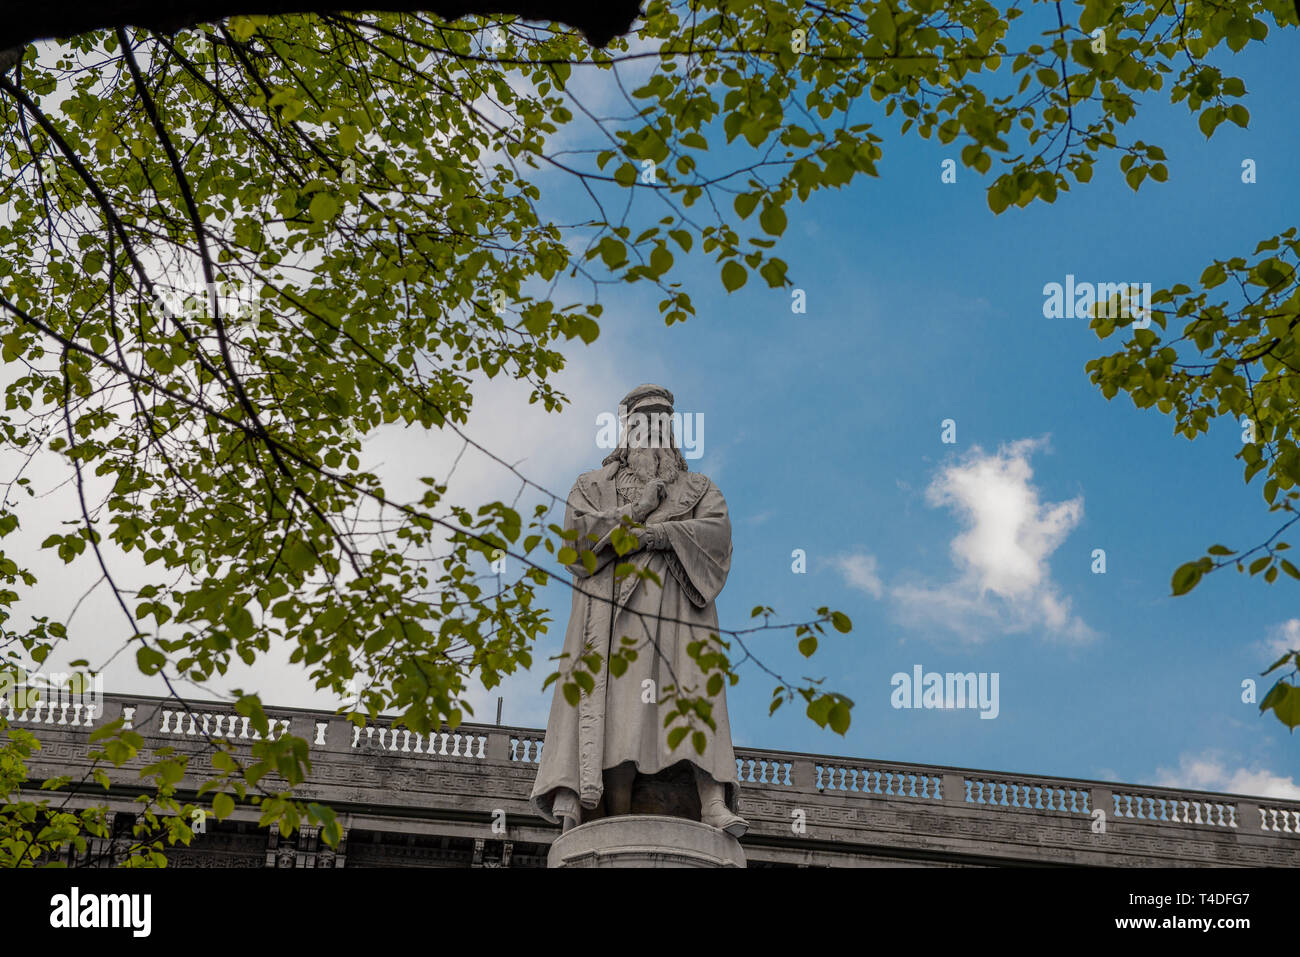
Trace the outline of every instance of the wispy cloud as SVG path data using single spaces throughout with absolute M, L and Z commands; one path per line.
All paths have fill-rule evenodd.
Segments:
M 1300 799 L 1300 787 L 1295 780 L 1261 768 L 1230 767 L 1215 751 L 1198 754 L 1185 754 L 1180 757 L 1178 769 L 1160 768 L 1156 773 L 1156 784 L 1163 786 L 1230 793 L 1282 799 Z
M 838 571 L 849 587 L 865 592 L 876 598 L 881 598 L 884 594 L 884 586 L 877 572 L 877 560 L 875 556 L 860 551 L 832 556 L 828 561 Z
M 1082 641 L 1093 637 L 1093 631 L 1071 611 L 1071 602 L 1051 579 L 1049 558 L 1083 518 L 1083 498 L 1056 503 L 1042 503 L 1029 462 L 1030 454 L 1046 445 L 1046 438 L 1022 440 L 1001 446 L 995 454 L 986 453 L 978 446 L 938 473 L 925 493 L 929 505 L 949 508 L 965 528 L 949 545 L 958 577 L 944 584 L 918 583 L 894 585 L 889 591 L 903 622 L 919 627 L 940 625 L 975 641 L 992 633 L 1011 633 L 1039 629 L 1054 637 Z
M 1269 659 L 1270 664 L 1288 652 L 1293 650 L 1300 649 L 1300 618 L 1293 618 L 1273 626 L 1269 631 L 1268 636 L 1263 643 L 1265 652 Z

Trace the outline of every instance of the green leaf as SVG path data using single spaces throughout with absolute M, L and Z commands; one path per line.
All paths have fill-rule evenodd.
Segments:
M 778 236 L 784 233 L 787 225 L 787 215 L 781 206 L 772 203 L 765 204 L 759 218 L 761 228 L 770 235 Z
M 614 176 L 615 181 L 620 185 L 627 187 L 631 187 L 635 184 L 637 177 L 637 169 L 633 164 L 625 162 L 615 171 Z
M 1300 688 L 1280 679 L 1260 703 L 1261 714 L 1272 708 L 1277 719 L 1292 730 L 1300 725 Z
M 1195 587 L 1203 575 L 1200 565 L 1196 562 L 1188 562 L 1178 568 L 1174 573 L 1172 579 L 1172 592 L 1175 596 L 1185 594 Z
M 828 722 L 832 730 L 841 735 L 845 735 L 849 728 L 851 719 L 850 709 L 843 702 L 836 702 L 829 711 Z
M 141 672 L 146 675 L 157 674 L 166 663 L 165 656 L 153 648 L 143 646 L 137 650 L 137 663 Z
M 735 210 L 742 219 L 750 216 L 757 205 L 761 195 L 760 193 L 742 193 L 737 195 L 733 203 Z
M 721 275 L 723 284 L 728 292 L 732 292 L 744 285 L 747 280 L 747 272 L 743 266 L 733 260 L 729 260 L 722 266 Z
M 810 702 L 805 713 L 820 726 L 825 727 L 829 719 L 830 710 L 834 707 L 835 701 L 830 695 L 821 695 Z
M 1222 120 L 1224 118 L 1225 112 L 1222 107 L 1214 106 L 1210 106 L 1201 112 L 1198 122 L 1199 127 L 1201 131 L 1208 139 Z
M 318 222 L 325 222 L 333 219 L 338 213 L 340 207 L 337 198 L 325 192 L 317 192 L 312 198 L 309 209 L 309 213 L 312 219 Z

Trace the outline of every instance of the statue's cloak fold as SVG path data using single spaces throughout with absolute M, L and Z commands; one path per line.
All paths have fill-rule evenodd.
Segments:
M 668 749 L 665 719 L 672 709 L 663 689 L 674 685 L 686 694 L 705 695 L 706 676 L 687 652 L 688 643 L 717 633 L 718 619 L 714 601 L 727 579 L 732 551 L 731 529 L 726 502 L 714 483 L 702 474 L 682 471 L 646 524 L 662 523 L 670 547 L 664 550 L 641 550 L 619 558 L 608 539 L 629 507 L 619 507 L 614 479 L 619 463 L 580 475 L 568 498 L 565 527 L 579 531 L 575 549 L 592 548 L 598 563 L 590 574 L 580 561 L 569 566 L 574 576 L 573 601 L 559 668 L 566 675 L 580 656 L 596 650 L 602 659 L 592 692 L 583 694 L 576 709 L 563 696 L 564 676 L 557 680 L 541 758 L 531 797 L 532 806 L 553 823 L 563 816 L 580 819 L 579 807 L 595 808 L 603 792 L 602 770 L 631 760 L 642 774 L 654 774 L 686 758 L 725 786 L 727 807 L 736 810 L 737 771 L 726 707 L 726 685 L 711 702 L 716 731 L 706 731 L 708 740 L 703 754 L 696 753 L 689 735 L 673 750 Z M 608 661 L 623 635 L 636 640 L 637 657 L 619 677 L 610 675 Z M 624 560 L 657 573 L 664 587 L 632 574 L 615 581 L 614 568 Z M 646 679 L 652 680 L 653 702 L 648 702 Z

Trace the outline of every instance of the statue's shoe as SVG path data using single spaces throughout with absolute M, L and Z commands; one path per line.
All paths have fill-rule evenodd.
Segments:
M 743 836 L 748 830 L 748 823 L 741 817 L 729 811 L 723 803 L 719 801 L 712 803 L 702 811 L 701 822 L 720 829 L 737 839 Z

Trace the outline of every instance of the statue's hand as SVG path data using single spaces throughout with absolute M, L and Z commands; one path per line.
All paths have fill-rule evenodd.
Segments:
M 648 550 L 663 550 L 670 547 L 667 537 L 660 524 L 651 524 L 642 529 L 637 533 L 641 549 Z
M 661 479 L 654 479 L 647 483 L 643 490 L 638 506 L 642 519 L 656 509 L 666 493 L 666 483 Z

